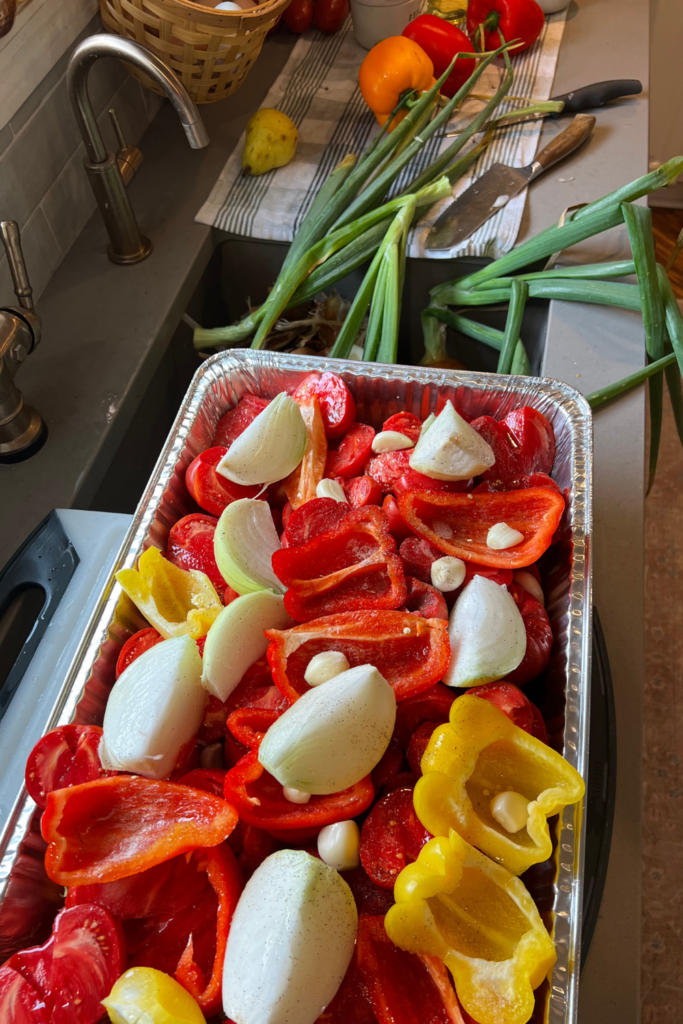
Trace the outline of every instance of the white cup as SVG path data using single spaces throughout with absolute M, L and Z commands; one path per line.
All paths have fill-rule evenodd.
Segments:
M 546 15 L 555 13 L 567 7 L 570 1 L 571 0 L 537 0 L 543 11 Z
M 400 35 L 406 27 L 420 12 L 421 0 L 350 0 L 351 11 L 356 39 L 361 46 L 368 50 L 387 37 Z

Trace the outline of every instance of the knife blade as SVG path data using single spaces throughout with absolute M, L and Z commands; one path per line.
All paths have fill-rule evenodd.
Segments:
M 638 80 L 609 80 L 596 83 L 551 98 L 551 102 L 564 102 L 563 111 L 544 113 L 529 114 L 515 117 L 513 111 L 503 116 L 505 120 L 501 118 L 496 130 L 523 123 L 541 120 L 548 117 L 556 119 L 567 113 L 578 113 L 584 110 L 603 106 L 612 100 L 642 93 L 642 83 Z M 470 121 L 454 125 L 453 129 L 444 133 L 444 137 L 452 137 L 460 135 Z
M 597 120 L 593 115 L 578 114 L 569 126 L 545 147 L 532 163 L 522 168 L 515 168 L 499 163 L 495 164 L 476 181 L 440 215 L 428 233 L 424 248 L 434 250 L 448 250 L 468 238 L 490 217 L 497 212 L 541 174 L 566 156 L 573 152 L 589 137 Z

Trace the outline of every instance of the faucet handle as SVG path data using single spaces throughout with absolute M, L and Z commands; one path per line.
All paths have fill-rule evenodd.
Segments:
M 125 187 L 129 185 L 143 161 L 143 154 L 137 147 L 126 143 L 116 112 L 113 108 L 108 111 L 114 132 L 116 136 L 119 148 L 116 155 L 117 162 Z
M 19 226 L 16 221 L 0 221 L 0 233 L 5 249 L 14 287 L 15 294 L 22 308 L 29 312 L 34 314 L 33 292 L 29 279 L 21 245 Z

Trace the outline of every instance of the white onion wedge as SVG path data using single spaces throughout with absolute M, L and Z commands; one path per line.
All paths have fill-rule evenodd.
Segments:
M 475 576 L 462 592 L 451 613 L 449 628 L 452 657 L 443 682 L 451 687 L 469 687 L 501 679 L 516 668 L 523 660 L 526 649 L 526 631 L 523 620 L 514 600 L 505 587 L 497 584 L 484 576 Z
M 230 445 L 229 449 L 216 468 L 217 472 L 233 482 L 246 486 L 271 483 L 286 478 L 299 464 L 304 454 L 307 438 L 306 427 L 298 404 L 288 394 L 280 393 L 269 404 Z
M 417 444 L 410 457 L 409 464 L 412 469 L 434 479 L 443 480 L 453 480 L 468 479 L 483 472 L 494 465 L 495 457 L 489 445 L 455 410 L 449 400 L 427 430 L 423 429 Z
M 214 536 L 214 552 L 219 571 L 228 584 L 239 594 L 244 594 L 267 590 L 277 594 L 283 594 L 285 589 L 272 570 L 272 554 L 281 547 L 268 502 L 247 498 L 237 500 L 226 507 L 219 520 Z
M 268 641 L 264 635 L 266 629 L 284 629 L 292 622 L 285 609 L 283 598 L 268 591 L 260 591 L 238 597 L 222 610 L 208 632 L 204 650 L 201 682 L 205 689 L 224 702 L 237 685 L 248 668 L 267 651 Z
M 370 665 L 361 665 L 343 672 L 316 688 L 307 692 L 268 729 L 259 749 L 258 761 L 283 785 L 314 794 L 327 794 L 339 792 L 353 785 L 369 774 L 382 757 L 390 741 L 396 717 L 396 703 L 394 691 L 377 669 Z
M 106 706 L 100 750 L 100 759 L 104 768 L 135 773 L 151 779 L 164 779 L 172 771 L 180 750 L 197 732 L 202 720 L 207 695 L 200 682 L 202 663 L 195 640 L 188 636 L 180 636 L 163 641 L 145 652 L 124 670 L 112 689 Z
M 285 849 L 271 855 L 258 867 L 247 883 L 235 910 L 229 933 L 223 972 L 223 1008 L 228 1017 L 238 1024 L 313 1024 L 337 992 L 353 954 L 357 928 L 357 910 L 351 890 L 335 869 L 302 850 Z

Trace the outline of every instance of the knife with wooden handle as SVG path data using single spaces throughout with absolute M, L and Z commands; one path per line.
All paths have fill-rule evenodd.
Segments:
M 448 250 L 467 239 L 489 218 L 545 171 L 576 150 L 590 135 L 597 120 L 593 115 L 578 114 L 567 128 L 550 142 L 537 156 L 532 163 L 522 168 L 513 168 L 497 162 L 441 214 L 427 235 L 424 248 L 434 250 Z

